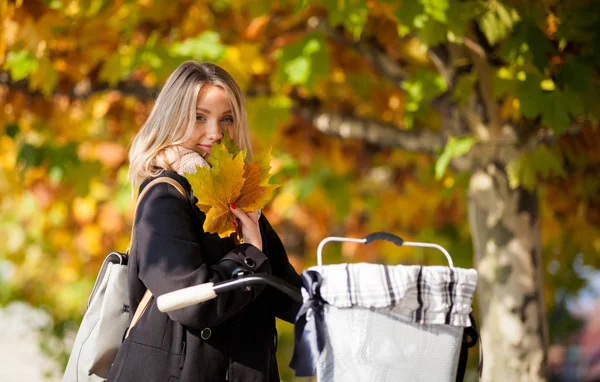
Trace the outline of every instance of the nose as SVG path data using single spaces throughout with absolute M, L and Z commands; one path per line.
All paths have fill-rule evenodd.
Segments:
M 209 139 L 213 142 L 215 142 L 221 139 L 222 139 L 222 133 L 221 128 L 218 122 L 219 121 L 212 121 L 207 125 L 206 137 Z

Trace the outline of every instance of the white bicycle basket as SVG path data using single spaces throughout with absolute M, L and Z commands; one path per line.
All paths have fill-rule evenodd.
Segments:
M 456 381 L 465 328 L 471 328 L 472 302 L 477 282 L 477 272 L 473 269 L 455 268 L 448 252 L 437 244 L 406 242 L 394 235 L 386 233 L 376 233 L 361 239 L 330 237 L 322 241 L 318 250 L 318 265 L 302 273 L 304 304 L 296 324 L 296 346 L 292 367 L 296 368 L 297 375 L 313 375 L 315 368 L 318 381 L 339 382 L 363 381 L 376 382 L 399 381 Z M 322 247 L 330 241 L 347 241 L 365 243 L 381 239 L 390 240 L 399 245 L 437 248 L 445 254 L 450 266 L 389 266 L 363 263 L 322 265 Z M 464 374 L 464 367 L 458 372 Z

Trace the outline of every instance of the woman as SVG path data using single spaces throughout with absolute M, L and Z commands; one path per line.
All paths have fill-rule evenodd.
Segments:
M 187 197 L 170 184 L 162 183 L 151 188 L 138 207 L 130 258 L 128 280 L 132 313 L 137 308 L 147 287 L 155 297 L 182 288 L 208 282 L 218 282 L 236 277 L 240 271 L 271 274 L 299 288 L 300 278 L 289 262 L 283 245 L 265 217 L 258 212 L 244 213 L 232 204 L 231 213 L 237 217 L 236 224 L 245 241 L 241 245 L 232 238 L 223 238 L 203 231 L 204 214 L 197 208 L 193 191 L 183 174 L 195 172 L 197 166 L 209 166 L 204 158 L 227 130 L 240 149 L 246 149 L 249 161 L 251 154 L 249 131 L 243 97 L 237 84 L 225 70 L 213 64 L 185 62 L 172 73 L 158 97 L 149 117 L 136 136 L 131 147 L 129 176 L 133 186 L 142 189 L 155 177 L 166 176 L 176 180 L 184 187 Z M 160 312 L 153 300 L 121 346 L 110 372 L 108 381 L 279 381 L 276 359 L 276 339 L 275 316 L 292 323 L 300 305 L 274 289 L 255 286 L 226 293 L 206 302 L 166 313 Z

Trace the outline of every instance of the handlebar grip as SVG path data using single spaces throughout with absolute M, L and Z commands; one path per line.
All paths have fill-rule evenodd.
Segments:
M 157 307 L 162 312 L 167 312 L 178 309 L 184 308 L 191 305 L 209 300 L 215 298 L 217 295 L 214 289 L 214 283 L 210 282 L 185 288 L 164 294 L 157 298 Z
M 377 232 L 370 234 L 365 237 L 366 243 L 364 244 L 368 244 L 373 241 L 380 240 L 384 240 L 389 241 L 397 245 L 398 246 L 402 246 L 404 242 L 404 240 L 400 237 L 390 233 L 386 232 Z

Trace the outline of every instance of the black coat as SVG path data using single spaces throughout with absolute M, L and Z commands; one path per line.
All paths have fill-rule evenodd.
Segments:
M 225 293 L 210 301 L 165 313 L 159 312 L 154 299 L 121 346 L 110 372 L 109 381 L 228 381 L 234 382 L 267 381 L 279 381 L 276 359 L 276 340 L 275 316 L 293 323 L 300 305 L 271 287 L 255 286 L 246 291 L 242 288 Z M 171 185 L 164 183 L 156 185 L 146 195 L 138 207 L 128 273 L 131 307 L 134 313 L 147 287 L 156 296 L 178 289 L 208 282 L 217 282 L 232 278 L 234 271 L 240 266 L 248 268 L 244 260 L 248 257 L 255 261 L 254 272 L 272 274 L 299 288 L 301 279 L 290 264 L 281 241 L 263 215 L 259 220 L 263 243 L 263 251 L 250 244 L 235 245 L 231 238 L 220 239 L 218 235 L 205 233 L 202 228 L 205 216 L 195 205 L 196 200 L 186 179 L 175 173 L 166 171 L 162 173 L 179 181 L 188 193 L 188 201 Z M 149 181 L 140 186 L 140 192 Z

